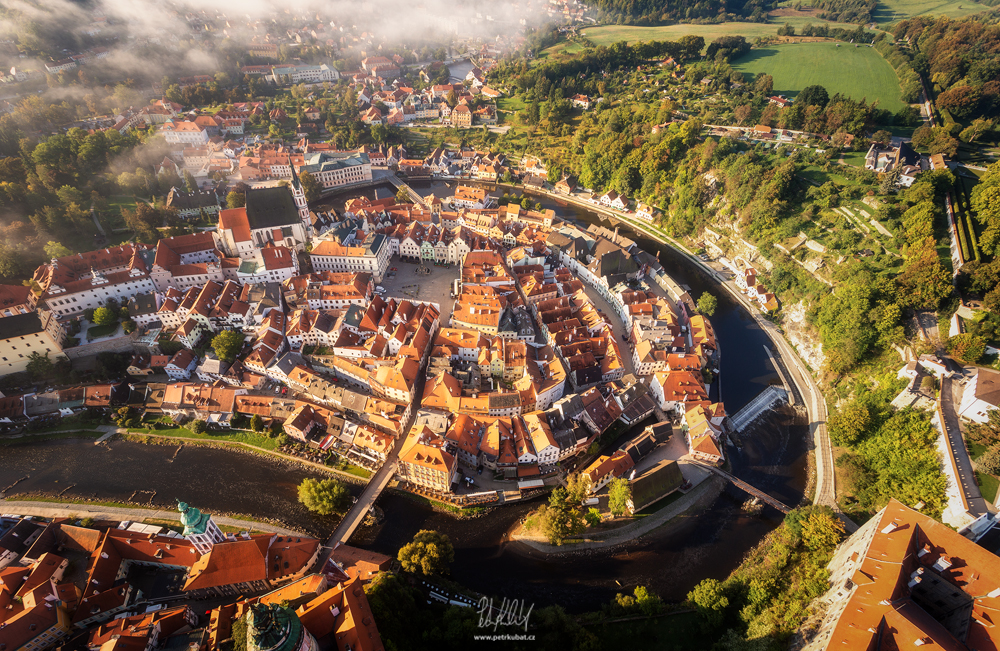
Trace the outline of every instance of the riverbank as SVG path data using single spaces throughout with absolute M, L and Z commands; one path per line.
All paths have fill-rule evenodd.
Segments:
M 275 458 L 282 461 L 300 464 L 307 467 L 324 471 L 356 484 L 364 485 L 372 475 L 363 476 L 274 450 L 269 450 L 250 444 L 237 441 L 215 440 L 203 438 L 192 438 L 162 434 L 156 434 L 134 430 L 130 430 L 126 433 L 120 434 L 121 439 L 148 445 L 192 445 L 234 450 L 247 454 Z
M 653 225 L 631 219 L 617 212 L 590 203 L 569 195 L 560 195 L 543 190 L 522 188 L 525 193 L 544 196 L 554 200 L 562 200 L 604 216 L 650 238 L 664 246 L 670 247 L 698 266 L 716 285 L 720 286 L 751 315 L 754 320 L 775 346 L 777 357 L 789 360 L 785 365 L 789 371 L 796 389 L 805 402 L 809 415 L 809 427 L 812 440 L 816 475 L 813 503 L 829 506 L 839 513 L 839 508 L 836 497 L 835 473 L 832 447 L 826 428 L 827 413 L 826 401 L 801 357 L 780 331 L 775 324 L 764 317 L 742 292 L 714 268 L 696 255 L 684 245 Z M 857 524 L 840 514 L 849 531 L 855 529 Z
M 91 518 L 95 520 L 146 522 L 150 520 L 180 522 L 181 516 L 179 512 L 160 509 L 135 507 L 120 507 L 67 500 L 54 499 L 44 501 L 0 498 L 0 509 L 5 513 L 13 513 L 48 518 L 67 518 L 74 519 Z M 260 532 L 270 532 L 288 536 L 303 536 L 303 532 L 268 523 L 240 517 L 212 514 L 213 519 L 218 525 Z
M 570 539 L 561 546 L 549 544 L 543 536 L 517 532 L 510 535 L 510 540 L 523 543 L 544 554 L 562 554 L 611 547 L 633 541 L 691 510 L 703 510 L 715 502 L 724 489 L 725 481 L 717 476 L 703 482 L 676 501 L 652 515 L 643 518 L 620 528 L 594 534 L 581 540 Z

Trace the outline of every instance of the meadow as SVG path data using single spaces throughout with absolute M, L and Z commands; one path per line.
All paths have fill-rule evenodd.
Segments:
M 665 41 L 676 41 L 688 34 L 702 36 L 707 44 L 720 36 L 743 35 L 749 42 L 757 37 L 776 36 L 778 28 L 787 23 L 799 30 L 807 24 L 817 25 L 823 23 L 832 28 L 856 29 L 858 26 L 845 23 L 830 23 L 806 16 L 776 16 L 768 23 L 734 22 L 707 25 L 681 24 L 654 27 L 611 25 L 583 29 L 583 35 L 598 45 L 609 45 L 622 40 L 633 42 L 654 40 Z
M 866 98 L 869 103 L 878 99 L 881 108 L 895 112 L 904 107 L 898 80 L 894 70 L 875 49 L 864 46 L 856 47 L 850 44 L 826 42 L 815 42 L 766 47 L 754 50 L 732 63 L 735 69 L 753 76 L 762 72 L 773 76 L 774 92 L 792 98 L 805 87 L 814 84 L 823 85 L 832 97 L 837 92 L 856 99 Z
M 856 29 L 857 25 L 822 21 L 801 11 L 802 15 L 773 15 L 768 23 L 735 22 L 706 25 L 682 24 L 649 27 L 645 26 L 610 25 L 588 28 L 580 33 L 597 46 L 607 46 L 620 41 L 631 43 L 646 41 L 677 41 L 682 37 L 689 34 L 704 37 L 706 46 L 712 41 L 722 36 L 740 35 L 751 41 L 759 37 L 773 37 L 777 35 L 777 30 L 786 23 L 792 25 L 798 31 L 808 24 L 818 25 L 822 23 L 834 28 Z M 536 58 L 536 62 L 565 59 L 583 50 L 583 46 L 579 43 L 571 40 L 561 42 L 542 51 Z
M 988 6 L 966 0 L 943 1 L 939 0 L 880 0 L 874 13 L 874 17 L 877 23 L 882 24 L 890 23 L 917 16 L 927 15 L 936 16 L 941 15 L 953 18 L 960 18 L 991 10 Z

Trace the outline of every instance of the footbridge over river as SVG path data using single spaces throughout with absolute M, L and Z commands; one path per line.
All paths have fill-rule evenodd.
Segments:
M 766 504 L 776 509 L 786 515 L 792 508 L 764 492 L 737 478 L 729 473 L 721 469 L 706 463 L 695 461 L 694 463 L 707 469 L 730 482 L 740 489 L 757 498 Z

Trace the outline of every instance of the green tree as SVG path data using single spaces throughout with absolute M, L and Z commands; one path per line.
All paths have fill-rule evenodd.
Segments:
M 888 146 L 891 142 L 892 133 L 888 131 L 883 129 L 877 131 L 873 134 L 871 138 L 872 142 L 878 144 L 882 146 Z
M 212 339 L 211 346 L 216 355 L 219 359 L 230 363 L 234 361 L 243 348 L 244 342 L 244 335 L 238 331 L 230 330 L 226 330 L 221 332 Z
M 757 94 L 766 96 L 771 94 L 773 90 L 773 77 L 765 73 L 759 73 L 756 78 L 754 84 L 754 90 Z
M 51 240 L 45 244 L 44 251 L 48 259 L 53 259 L 65 257 L 72 255 L 72 252 L 66 247 L 59 242 Z
M 1000 474 L 1000 445 L 993 445 L 976 460 L 976 466 L 981 471 L 993 475 Z
M 247 651 L 248 634 L 247 617 L 241 617 L 233 622 L 231 629 L 232 651 Z
M 570 503 L 575 504 L 580 504 L 589 495 L 591 482 L 587 475 L 580 473 L 574 473 L 567 476 L 565 487 L 567 494 L 566 500 Z
M 844 525 L 834 514 L 817 511 L 812 511 L 802 523 L 802 541 L 808 549 L 815 550 L 831 551 L 840 543 L 844 533 Z
M 207 423 L 203 420 L 198 419 L 191 422 L 189 429 L 196 434 L 200 434 L 204 433 L 207 429 Z
M 128 319 L 122 322 L 123 331 L 126 335 L 136 331 L 137 327 L 137 324 L 134 320 Z
M 344 485 L 332 479 L 324 479 L 320 480 L 305 478 L 298 488 L 298 496 L 299 502 L 306 506 L 309 510 L 324 515 L 328 515 L 344 511 L 350 502 L 350 493 Z
M 454 559 L 454 551 L 453 546 L 448 536 L 439 532 L 431 530 L 421 530 L 414 537 L 413 541 L 403 546 L 399 551 L 397 557 L 404 571 L 429 576 L 447 572 L 448 566 Z
M 921 243 L 911 246 L 907 253 L 907 259 L 897 280 L 901 301 L 914 308 L 931 310 L 936 309 L 942 299 L 949 295 L 952 290 L 950 275 L 942 265 L 932 237 L 928 237 Z
M 630 505 L 632 498 L 632 492 L 628 480 L 623 478 L 617 478 L 611 481 L 609 488 L 609 509 L 612 514 L 617 517 L 630 512 Z
M 663 611 L 664 605 L 662 599 L 657 595 L 651 592 L 644 586 L 639 585 L 634 589 L 634 597 L 637 605 L 644 615 L 651 616 L 656 615 Z
M 322 192 L 322 187 L 313 174 L 307 171 L 304 171 L 299 174 L 299 180 L 304 192 L 306 200 L 309 202 L 317 201 L 320 197 Z
M 809 85 L 799 92 L 795 98 L 795 103 L 805 107 L 812 106 L 816 106 L 825 107 L 829 101 L 829 95 L 827 90 L 822 85 Z
M 35 381 L 48 377 L 54 370 L 54 365 L 47 352 L 43 355 L 38 351 L 33 351 L 29 356 L 29 361 L 26 368 L 28 375 Z
M 709 317 L 713 316 L 717 308 L 718 302 L 717 298 L 709 292 L 703 292 L 699 298 L 697 303 L 698 311 L 704 315 Z
M 835 444 L 843 446 L 853 446 L 865 436 L 872 423 L 872 419 L 867 405 L 856 399 L 838 408 L 829 416 L 828 425 L 830 436 Z
M 593 527 L 599 525 L 601 521 L 601 512 L 596 508 L 592 507 L 583 515 L 584 519 L 588 526 Z
M 554 490 L 550 496 L 548 503 L 540 507 L 531 520 L 552 545 L 561 545 L 568 536 L 583 529 L 583 515 L 579 506 L 579 501 L 573 502 L 566 488 L 560 487 Z
M 966 364 L 974 364 L 980 360 L 985 353 L 986 343 L 982 337 L 968 333 L 962 333 L 948 339 L 948 350 L 950 354 Z
M 687 595 L 687 599 L 704 619 L 709 629 L 718 629 L 723 623 L 726 610 L 729 606 L 729 601 L 724 584 L 715 579 L 704 579 Z
M 115 323 L 117 320 L 116 312 L 106 307 L 100 307 L 94 310 L 93 321 L 96 325 L 109 325 Z
M 1000 162 L 992 164 L 981 178 L 979 183 L 973 188 L 970 203 L 977 220 L 983 227 L 983 232 L 980 238 L 980 245 L 983 251 L 991 255 L 1000 254 Z
M 227 207 L 231 209 L 244 207 L 246 200 L 246 194 L 241 192 L 234 190 L 228 193 L 226 199 Z
M 400 204 L 409 204 L 413 201 L 409 193 L 405 187 L 400 187 L 397 192 L 395 198 L 396 202 Z
M 253 414 L 250 420 L 250 425 L 251 429 L 255 432 L 261 432 L 264 428 L 264 424 L 263 420 L 259 414 Z

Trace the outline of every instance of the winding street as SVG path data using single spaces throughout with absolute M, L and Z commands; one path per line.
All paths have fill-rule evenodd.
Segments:
M 733 281 L 728 279 L 695 255 L 679 242 L 653 230 L 646 224 L 631 219 L 616 211 L 599 206 L 573 196 L 526 188 L 526 192 L 546 195 L 557 200 L 571 202 L 583 208 L 609 216 L 680 252 L 697 264 L 735 299 L 743 305 L 774 344 L 778 358 L 783 364 L 807 407 L 810 423 L 810 432 L 814 441 L 816 468 L 816 486 L 813 500 L 814 504 L 829 506 L 837 513 L 849 532 L 856 530 L 857 525 L 840 511 L 836 498 L 835 475 L 832 447 L 826 425 L 828 415 L 825 399 L 799 356 L 787 342 L 776 324 L 764 318 L 757 307 L 740 291 Z

